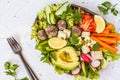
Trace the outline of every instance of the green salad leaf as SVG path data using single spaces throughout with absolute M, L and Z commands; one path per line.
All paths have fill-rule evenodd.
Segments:
M 95 51 L 99 50 L 100 46 L 97 42 L 96 44 L 93 45 L 92 50 Z
M 71 45 L 74 45 L 78 43 L 79 42 L 78 35 L 77 34 L 73 35 L 71 38 L 70 36 L 70 40 L 69 40 Z
M 55 70 L 58 74 L 69 73 L 70 71 L 63 69 L 60 68 L 55 66 L 56 65 L 53 65 Z
M 114 61 L 120 59 L 120 54 L 107 50 L 103 50 L 104 56 L 105 57 L 110 59 L 110 57 L 112 61 Z

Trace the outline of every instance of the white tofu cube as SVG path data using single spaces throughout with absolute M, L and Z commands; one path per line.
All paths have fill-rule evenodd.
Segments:
M 102 51 L 93 51 L 92 50 L 91 55 L 94 59 L 103 59 L 103 56 Z
M 66 37 L 69 38 L 71 34 L 71 31 L 67 29 L 64 29 L 63 32 L 66 33 Z
M 91 39 L 91 43 L 90 47 L 92 48 L 95 43 L 96 45 L 96 41 L 95 41 Z
M 88 46 L 84 45 L 82 47 L 82 51 L 83 53 L 87 53 L 90 52 L 90 48 Z
M 81 37 L 86 38 L 86 37 L 90 37 L 90 32 L 84 32 L 83 30 Z
M 58 31 L 58 37 L 64 39 L 66 39 L 66 33 L 62 31 Z

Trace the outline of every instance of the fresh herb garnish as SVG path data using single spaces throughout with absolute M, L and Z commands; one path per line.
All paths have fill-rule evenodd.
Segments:
M 100 46 L 97 42 L 96 44 L 93 45 L 92 50 L 95 51 L 99 50 Z
M 110 9 L 112 5 L 110 2 L 107 1 L 101 4 L 108 9 Z
M 16 70 L 18 69 L 19 65 L 17 64 L 13 64 L 13 66 L 10 62 L 6 62 L 4 65 L 6 75 L 8 75 L 14 77 L 14 80 L 18 80 L 17 78 L 17 75 Z M 30 80 L 26 77 L 25 77 L 21 79 L 18 79 L 20 80 Z
M 112 14 L 116 16 L 117 16 L 118 12 L 119 11 L 115 9 L 115 6 L 118 4 L 113 5 L 108 1 L 106 1 L 102 3 L 100 7 L 99 5 L 98 8 L 100 11 L 101 12 L 105 15 L 109 13 L 110 10 Z
M 77 34 L 73 35 L 71 38 L 70 36 L 70 40 L 69 40 L 71 45 L 74 45 L 78 43 L 79 42 L 78 35 Z

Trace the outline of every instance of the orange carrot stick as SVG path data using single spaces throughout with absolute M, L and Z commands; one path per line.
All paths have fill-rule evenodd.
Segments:
M 115 27 L 114 26 L 113 24 L 109 24 L 104 30 L 102 33 L 104 33 L 108 34 L 110 31 L 111 30 Z
M 108 50 L 106 48 L 101 46 L 99 49 L 100 50 Z M 113 44 L 109 46 L 116 47 L 116 46 L 117 45 Z
M 118 36 L 117 39 L 117 41 L 120 41 L 120 36 Z
M 102 47 L 100 47 L 99 50 L 106 50 L 106 48 Z
M 101 33 L 109 34 L 110 30 L 106 29 Z
M 116 45 L 114 44 L 112 44 L 109 46 L 116 47 Z
M 109 45 L 113 44 L 114 43 L 102 41 L 105 43 Z
M 112 52 L 116 52 L 119 51 L 115 48 L 108 45 L 100 40 L 93 36 L 91 36 L 91 39 L 95 40 L 97 43 L 109 50 L 114 51 Z
M 114 29 L 114 25 L 113 24 L 109 24 L 106 28 L 108 30 L 110 30 Z
M 98 33 L 92 33 L 91 36 L 101 37 L 99 36 L 106 37 L 118 37 L 118 34 L 114 33 L 105 34 L 101 33 L 97 34 Z
M 107 43 L 116 43 L 117 41 L 117 39 L 116 38 L 112 38 L 102 37 L 97 37 L 98 39 L 105 42 L 105 43 L 109 42 Z

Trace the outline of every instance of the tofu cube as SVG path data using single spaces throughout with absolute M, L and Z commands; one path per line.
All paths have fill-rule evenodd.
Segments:
M 81 37 L 86 38 L 86 37 L 90 37 L 90 32 L 87 32 L 83 31 Z
M 103 59 L 103 56 L 102 51 L 93 51 L 92 50 L 91 55 L 94 59 Z
M 66 33 L 62 31 L 58 31 L 58 37 L 64 39 L 66 39 Z
M 69 38 L 71 34 L 71 31 L 67 29 L 64 29 L 63 32 L 66 33 L 66 37 Z
M 82 51 L 83 53 L 87 53 L 90 52 L 90 48 L 88 46 L 84 45 L 82 47 Z

